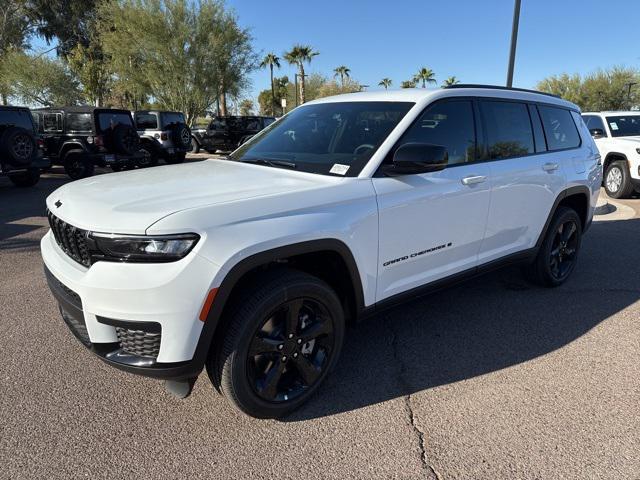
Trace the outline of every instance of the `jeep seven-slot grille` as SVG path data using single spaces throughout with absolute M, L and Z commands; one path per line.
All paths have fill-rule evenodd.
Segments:
M 91 260 L 87 243 L 87 238 L 88 232 L 68 224 L 57 217 L 47 210 L 48 220 L 56 242 L 65 253 L 75 261 L 87 267 L 91 266 Z
M 139 356 L 157 358 L 160 349 L 161 333 L 149 333 L 144 331 L 131 329 L 120 327 L 116 327 L 116 333 L 122 350 L 127 353 Z

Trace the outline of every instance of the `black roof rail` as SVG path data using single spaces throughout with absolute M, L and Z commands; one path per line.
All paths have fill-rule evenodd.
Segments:
M 456 84 L 454 85 L 447 86 L 443 88 L 449 89 L 462 88 L 479 88 L 486 89 L 507 90 L 525 92 L 529 93 L 533 93 L 550 96 L 556 98 L 562 98 L 558 95 L 554 94 L 535 90 L 495 85 L 473 84 Z

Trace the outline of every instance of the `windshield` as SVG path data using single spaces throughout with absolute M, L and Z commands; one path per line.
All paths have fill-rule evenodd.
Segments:
M 335 102 L 303 106 L 293 111 L 285 117 L 265 129 L 263 134 L 248 141 L 230 156 L 232 160 L 261 163 L 272 166 L 283 166 L 303 171 L 328 175 L 357 176 L 370 158 L 381 144 L 414 104 L 407 102 Z
M 640 115 L 629 115 L 625 116 L 610 116 L 606 117 L 607 123 L 608 123 L 613 137 L 640 136 Z

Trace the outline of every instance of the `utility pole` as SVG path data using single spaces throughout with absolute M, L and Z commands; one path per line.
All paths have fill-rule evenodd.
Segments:
M 632 86 L 636 85 L 638 83 L 636 82 L 629 82 L 626 84 L 628 88 L 627 97 L 628 108 L 630 111 L 632 107 L 631 102 L 631 92 Z
M 511 38 L 511 42 L 509 60 L 508 70 L 507 77 L 507 87 L 512 87 L 513 83 L 513 77 L 518 33 L 520 12 L 521 0 L 515 0 L 513 19 Z

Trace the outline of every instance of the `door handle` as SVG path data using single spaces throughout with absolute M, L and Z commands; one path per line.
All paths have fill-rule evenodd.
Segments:
M 475 176 L 470 176 L 462 178 L 461 181 L 464 185 L 470 185 L 477 184 L 485 182 L 487 177 L 486 176 L 474 175 Z
M 554 163 L 548 162 L 550 163 L 545 163 L 542 167 L 544 171 L 551 172 L 552 172 L 558 169 L 559 167 L 558 163 Z

